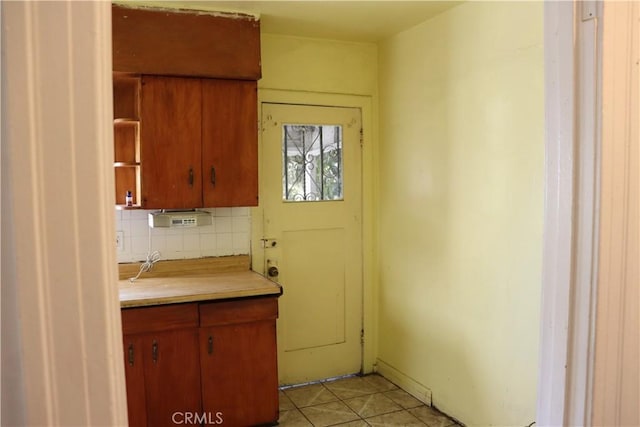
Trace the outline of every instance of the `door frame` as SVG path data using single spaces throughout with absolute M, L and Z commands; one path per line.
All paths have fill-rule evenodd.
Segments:
M 545 130 L 545 190 L 543 267 L 536 423 L 540 426 L 565 425 L 591 425 L 597 292 L 598 240 L 601 147 L 602 29 L 603 3 L 592 1 L 574 2 L 545 2 L 544 7 Z
M 362 240 L 362 325 L 364 332 L 361 369 L 366 374 L 372 372 L 375 359 L 376 341 L 377 334 L 374 319 L 376 297 L 375 296 L 376 270 L 374 266 L 375 253 L 374 233 L 375 213 L 373 199 L 375 185 L 374 166 L 374 154 L 376 146 L 372 101 L 371 96 L 364 96 L 324 93 L 281 90 L 258 88 L 258 122 L 259 130 L 258 142 L 259 182 L 263 182 L 262 173 L 263 144 L 261 127 L 263 103 L 273 103 L 335 107 L 357 108 L 361 110 L 362 132 Z M 264 252 L 260 242 L 263 237 L 263 207 L 261 203 L 256 207 L 251 209 L 252 233 L 251 241 L 252 269 L 256 271 L 262 271 L 264 265 Z

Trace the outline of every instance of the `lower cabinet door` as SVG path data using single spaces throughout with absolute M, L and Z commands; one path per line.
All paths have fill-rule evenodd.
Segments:
M 278 387 L 276 349 L 276 324 L 274 320 L 266 320 L 220 326 L 200 327 L 200 359 L 202 375 L 202 388 L 203 412 L 215 417 L 225 425 L 236 426 L 251 426 L 276 422 L 278 418 Z
M 123 344 L 126 387 L 129 427 L 147 427 L 146 408 L 146 398 L 144 372 L 143 350 L 144 346 L 142 337 L 138 335 L 124 335 Z
M 145 334 L 144 340 L 144 367 L 147 426 L 174 426 L 178 424 L 193 424 L 196 417 L 202 417 L 200 375 L 198 341 L 198 328 Z

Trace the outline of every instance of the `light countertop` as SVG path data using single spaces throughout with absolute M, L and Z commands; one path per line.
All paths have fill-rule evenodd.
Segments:
M 174 275 L 166 277 L 145 277 L 144 273 L 139 279 L 132 283 L 127 279 L 121 279 L 118 283 L 121 308 L 178 303 L 260 296 L 281 295 L 282 289 L 280 285 L 255 272 L 248 270 L 242 271 L 211 272 L 194 274 Z

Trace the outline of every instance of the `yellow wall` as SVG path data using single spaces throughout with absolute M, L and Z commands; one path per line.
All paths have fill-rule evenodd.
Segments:
M 432 391 L 433 402 L 439 408 L 469 425 L 526 425 L 535 420 L 536 387 L 541 271 L 543 198 L 543 3 L 502 2 L 498 3 L 472 2 L 464 4 L 389 39 L 379 45 L 380 164 L 379 211 L 379 359 Z
M 377 46 L 371 43 L 356 43 L 268 34 L 262 33 L 261 40 L 262 78 L 259 82 L 260 88 L 362 95 L 373 95 L 377 90 Z

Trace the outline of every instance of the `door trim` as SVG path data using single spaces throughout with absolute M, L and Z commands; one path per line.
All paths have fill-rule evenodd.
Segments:
M 2 392 L 2 420 L 2 425 L 127 425 L 127 415 L 121 322 L 117 283 L 114 210 L 113 131 L 111 49 L 111 5 L 107 2 L 8 2 L 1 5 L 2 71 L 2 182 L 1 192 L 2 240 L 0 264 L 2 271 Z M 73 360 L 74 373 L 65 371 Z
M 375 187 L 374 176 L 374 154 L 377 142 L 374 137 L 374 131 L 372 101 L 371 96 L 363 96 L 282 90 L 266 89 L 259 88 L 258 93 L 259 115 L 259 127 L 262 122 L 262 103 L 273 103 L 335 107 L 359 108 L 361 112 L 362 127 L 363 131 L 362 138 L 362 252 L 362 303 L 363 315 L 362 324 L 365 332 L 362 353 L 362 369 L 364 373 L 372 372 L 375 359 L 376 340 L 377 332 L 375 328 L 374 315 L 376 308 L 375 290 L 373 285 L 377 279 L 377 273 L 374 267 L 375 251 L 374 229 L 375 213 L 373 205 L 373 192 Z M 262 271 L 264 264 L 264 256 L 260 241 L 263 237 L 263 209 L 261 204 L 257 207 L 251 209 L 252 227 L 251 249 L 252 253 L 252 269 L 256 271 Z M 259 131 L 259 165 L 262 160 L 262 132 Z M 260 167 L 259 176 L 262 183 L 262 168 Z
M 598 213 L 597 209 L 600 154 L 600 106 L 601 27 L 598 21 L 602 13 L 602 5 L 590 2 L 550 2 L 544 4 L 545 89 L 545 216 L 539 359 L 536 421 L 539 426 L 562 425 L 591 425 L 594 325 L 597 296 L 597 236 Z

